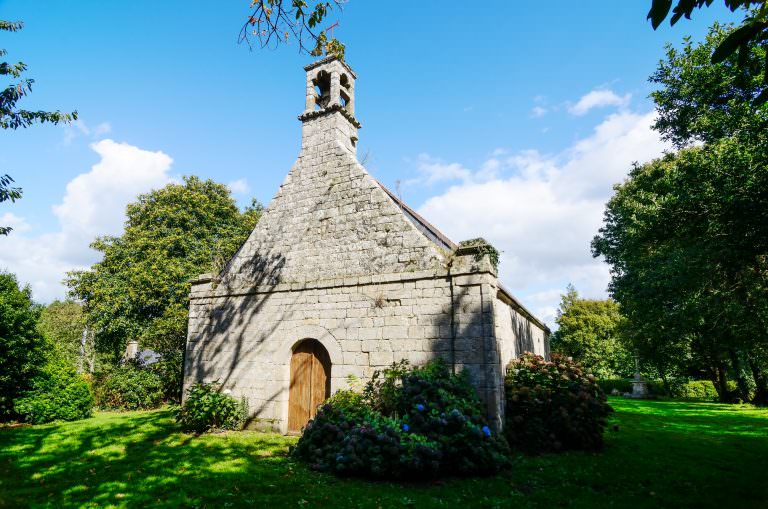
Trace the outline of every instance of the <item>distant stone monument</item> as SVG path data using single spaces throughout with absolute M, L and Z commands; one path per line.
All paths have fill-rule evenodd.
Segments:
M 635 373 L 634 378 L 632 384 L 632 390 L 631 397 L 639 399 L 648 398 L 648 392 L 647 383 L 642 377 L 639 367 L 639 356 L 636 351 L 634 356 L 635 364 Z
M 136 358 L 139 352 L 139 344 L 137 340 L 131 340 L 127 342 L 127 343 L 124 355 L 123 361 L 126 362 L 133 360 Z

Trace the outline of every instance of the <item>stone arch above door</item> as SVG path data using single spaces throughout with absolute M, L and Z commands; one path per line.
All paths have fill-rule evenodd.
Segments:
M 284 338 L 280 349 L 279 356 L 285 362 L 289 362 L 294 348 L 304 339 L 311 338 L 316 340 L 321 343 L 328 353 L 330 360 L 333 365 L 339 365 L 343 364 L 343 356 L 341 347 L 337 339 L 326 329 L 320 326 L 314 325 L 303 325 L 286 330 L 281 334 Z

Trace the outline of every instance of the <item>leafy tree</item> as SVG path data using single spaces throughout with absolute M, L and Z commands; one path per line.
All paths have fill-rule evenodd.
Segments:
M 36 373 L 44 357 L 44 341 L 36 326 L 40 311 L 39 307 L 32 301 L 30 286 L 20 287 L 15 276 L 9 273 L 0 273 L 0 420 L 5 420 L 13 416 L 13 400 L 29 388 L 31 379 Z
M 261 206 L 256 202 L 244 212 L 239 211 L 226 186 L 194 177 L 185 177 L 181 184 L 172 184 L 138 197 L 137 201 L 128 205 L 125 232 L 119 237 L 98 237 L 91 246 L 103 255 L 102 260 L 87 270 L 68 273 L 67 281 L 71 294 L 84 303 L 83 309 L 87 322 L 94 332 L 97 349 L 119 358 L 129 339 L 138 339 L 141 345 L 179 359 L 185 343 L 188 319 L 189 279 L 200 274 L 220 269 L 224 261 L 233 255 L 251 232 L 261 213 Z
M 32 91 L 33 79 L 26 78 L 14 83 L 9 83 L 0 93 L 0 129 L 11 129 L 26 128 L 36 123 L 42 123 L 49 122 L 55 124 L 77 120 L 77 112 L 68 113 L 24 110 L 17 108 L 17 102 Z M 21 189 L 12 186 L 13 180 L 8 174 L 0 174 L 0 203 L 9 200 L 13 202 L 21 197 Z M 0 61 L 0 76 L 18 80 L 28 67 L 23 62 L 11 63 L 4 61 Z M 23 23 L 0 20 L 0 31 L 17 32 L 23 28 Z M 0 225 L 0 235 L 6 235 L 11 231 L 10 227 Z M 8 54 L 5 49 L 0 48 L 0 58 Z
M 739 64 L 748 75 L 756 76 L 755 72 L 760 69 L 748 64 L 750 49 L 756 44 L 768 45 L 768 0 L 724 0 L 724 5 L 733 12 L 740 9 L 745 10 L 747 14 L 741 26 L 730 31 L 718 44 L 711 53 L 710 59 L 713 64 L 718 64 L 733 56 L 738 52 Z M 671 12 L 670 24 L 673 25 L 684 16 L 689 20 L 694 10 L 710 6 L 715 0 L 677 0 L 676 7 L 672 8 L 673 0 L 653 0 L 648 16 L 655 31 Z M 768 78 L 764 77 L 753 99 L 755 104 L 765 104 L 768 100 Z M 762 73 L 768 73 L 768 59 L 762 64 Z
M 320 56 L 324 54 L 334 55 L 344 60 L 345 45 L 332 36 L 328 40 L 327 31 L 319 26 L 335 9 L 340 11 L 346 0 L 251 0 L 252 13 L 242 28 L 239 37 L 240 42 L 245 42 L 252 47 L 252 40 L 258 41 L 260 47 L 276 47 L 293 39 L 298 43 L 300 52 L 308 53 L 313 56 Z
M 724 371 L 728 364 L 740 384 L 741 397 L 746 399 L 749 392 L 745 363 L 751 365 L 755 384 L 764 379 L 765 365 L 764 347 L 768 337 L 768 139 L 764 136 L 760 144 L 747 145 L 734 138 L 727 138 L 698 147 L 686 149 L 632 169 L 628 180 L 615 188 L 615 194 L 607 204 L 603 226 L 592 244 L 594 256 L 604 256 L 612 269 L 611 294 L 621 305 L 641 356 L 658 362 L 661 372 L 672 362 L 679 368 L 690 362 L 709 373 L 721 391 L 725 388 Z
M 710 142 L 732 136 L 739 137 L 745 143 L 754 143 L 768 128 L 768 104 L 757 105 L 752 101 L 759 93 L 765 78 L 762 67 L 766 59 L 766 48 L 753 42 L 740 54 L 745 60 L 740 64 L 738 58 L 734 55 L 715 65 L 710 63 L 709 55 L 727 36 L 727 27 L 715 23 L 703 42 L 694 45 L 688 37 L 680 50 L 668 44 L 666 58 L 660 62 L 656 72 L 650 78 L 651 82 L 661 87 L 651 94 L 656 104 L 658 115 L 654 128 L 661 133 L 662 137 L 672 142 L 679 148 L 695 143 Z
M 738 55 L 728 54 L 718 63 L 712 63 L 711 56 L 729 37 L 727 29 L 715 23 L 704 42 L 695 45 L 686 39 L 681 50 L 671 48 L 650 80 L 662 87 L 652 94 L 660 114 L 654 128 L 682 151 L 641 166 L 635 165 L 627 181 L 615 188 L 615 194 L 607 205 L 602 229 L 592 242 L 594 256 L 604 256 L 612 269 L 611 294 L 620 304 L 627 321 L 626 333 L 642 357 L 665 379 L 677 375 L 707 376 L 714 382 L 722 399 L 728 399 L 728 377 L 737 379 L 740 398 L 747 399 L 754 389 L 754 402 L 768 403 L 768 388 L 766 384 L 768 328 L 768 129 L 768 105 L 754 101 L 765 81 L 766 50 L 761 38 L 753 38 L 741 44 Z
M 55 300 L 43 309 L 38 324 L 38 328 L 48 341 L 57 348 L 62 357 L 72 365 L 84 372 L 86 363 L 92 366 L 93 360 L 85 357 L 90 357 L 89 337 L 81 304 L 70 300 L 61 301 Z
M 601 300 L 581 299 L 573 286 L 569 285 L 566 293 L 562 297 L 556 320 L 559 327 L 551 336 L 552 351 L 571 357 L 600 379 L 629 377 L 633 372 L 633 354 L 626 346 L 620 332 L 623 320 L 618 304 L 612 300 Z
M 4 175 L 0 175 L 0 203 L 10 200 L 12 203 L 18 199 L 21 198 L 21 188 L 11 186 L 13 182 L 13 178 L 6 174 Z M 5 226 L 0 226 L 0 235 L 7 235 L 13 228 Z

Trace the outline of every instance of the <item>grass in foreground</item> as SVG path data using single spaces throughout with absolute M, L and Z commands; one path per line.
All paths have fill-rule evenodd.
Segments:
M 605 450 L 600 454 L 576 453 L 516 458 L 513 471 L 493 478 L 474 480 L 449 480 L 421 485 L 403 485 L 338 479 L 313 472 L 287 458 L 287 448 L 296 439 L 270 434 L 243 432 L 194 437 L 180 433 L 169 410 L 123 413 L 100 413 L 94 418 L 79 422 L 0 430 L 0 507 L 52 506 L 116 507 L 127 506 L 178 507 L 465 507 L 650 507 L 711 507 L 768 508 L 768 483 L 765 476 L 768 463 L 768 410 L 703 403 L 659 402 L 612 399 L 619 431 L 607 430 Z

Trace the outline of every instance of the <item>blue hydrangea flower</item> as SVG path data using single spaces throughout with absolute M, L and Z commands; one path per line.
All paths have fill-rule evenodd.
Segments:
M 409 425 L 404 423 L 402 426 L 403 430 L 406 432 L 410 431 L 409 430 Z
M 482 429 L 483 433 L 488 437 L 492 436 L 491 435 L 491 431 L 488 426 L 483 426 Z
M 422 411 L 424 411 L 425 408 L 423 404 L 417 404 L 416 406 L 417 410 Z

